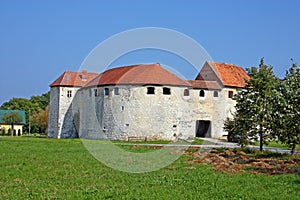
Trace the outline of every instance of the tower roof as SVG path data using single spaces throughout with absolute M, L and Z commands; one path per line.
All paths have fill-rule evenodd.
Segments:
M 235 87 L 242 88 L 246 86 L 245 78 L 247 80 L 251 79 L 250 78 L 243 68 L 237 65 L 224 63 L 207 61 L 202 69 L 198 75 L 196 79 L 197 80 L 213 81 L 217 81 L 221 82 L 224 86 L 231 87 Z
M 50 87 L 61 86 L 77 87 L 81 87 L 85 85 L 99 74 L 97 73 L 92 73 L 88 72 L 85 70 L 81 71 L 83 72 L 76 72 L 66 71 L 52 83 L 51 82 Z
M 114 85 L 166 85 L 181 86 L 185 86 L 190 87 L 190 84 L 188 82 L 181 79 L 172 73 L 163 68 L 159 63 L 154 64 L 145 64 L 128 66 L 110 69 L 100 74 L 86 85 L 85 87 L 93 86 Z

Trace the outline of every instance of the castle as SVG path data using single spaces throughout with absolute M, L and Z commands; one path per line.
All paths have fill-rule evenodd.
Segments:
M 125 140 L 131 137 L 144 137 L 150 139 L 160 139 L 173 140 L 174 138 L 205 137 L 219 138 L 225 134 L 223 128 L 224 121 L 227 117 L 231 117 L 234 111 L 235 101 L 231 98 L 241 89 L 245 88 L 245 80 L 250 78 L 241 67 L 231 64 L 207 61 L 202 68 L 195 80 L 184 80 L 164 68 L 159 64 L 135 65 L 109 69 L 99 74 L 85 71 L 79 72 L 66 71 L 50 85 L 50 103 L 49 116 L 48 137 L 55 138 L 72 138 L 76 137 L 92 139 L 116 139 Z

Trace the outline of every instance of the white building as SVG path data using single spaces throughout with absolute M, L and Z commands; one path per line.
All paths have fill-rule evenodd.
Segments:
M 209 137 L 218 138 L 225 134 L 223 130 L 224 119 L 233 115 L 235 102 L 232 97 L 238 90 L 245 87 L 245 80 L 250 78 L 241 67 L 235 65 L 215 62 L 206 62 L 195 80 L 183 80 L 165 69 L 160 64 L 140 65 L 128 66 L 110 69 L 100 74 L 90 73 L 86 71 L 78 72 L 67 71 L 51 84 L 48 137 L 59 138 L 67 138 L 78 137 L 94 139 L 128 139 L 128 137 L 144 137 L 148 139 L 164 139 L 171 140 L 177 137 Z

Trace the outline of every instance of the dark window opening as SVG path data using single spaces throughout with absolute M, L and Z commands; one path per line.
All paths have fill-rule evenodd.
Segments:
M 124 111 L 124 106 L 121 106 L 122 111 Z
M 147 87 L 147 94 L 155 94 L 155 88 L 153 87 Z
M 189 96 L 189 91 L 190 90 L 186 89 L 184 91 L 184 96 Z
M 114 93 L 115 95 L 119 95 L 119 88 L 117 87 L 115 88 L 114 89 Z
M 213 97 L 218 97 L 219 95 L 218 91 L 214 91 Z
M 104 95 L 107 95 L 105 96 L 109 95 L 109 88 L 104 88 Z
M 176 128 L 177 126 L 178 125 L 173 125 L 173 128 Z
M 98 95 L 98 89 L 94 89 L 94 96 L 97 97 Z
M 67 92 L 67 97 L 70 98 L 72 97 L 72 92 L 73 91 L 69 90 Z
M 228 98 L 233 98 L 233 91 L 228 91 Z
M 205 97 L 205 91 L 204 90 L 200 90 L 199 95 L 201 97 Z
M 171 89 L 169 88 L 164 87 L 163 90 L 163 94 L 166 95 L 171 95 Z

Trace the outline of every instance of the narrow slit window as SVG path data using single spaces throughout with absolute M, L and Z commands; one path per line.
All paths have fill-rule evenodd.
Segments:
M 233 98 L 233 91 L 228 91 L 228 98 Z
M 72 97 L 72 91 L 71 90 L 67 90 L 67 97 L 70 98 Z
M 109 88 L 104 88 L 104 95 L 107 96 L 109 95 Z
M 155 94 L 155 88 L 153 87 L 147 87 L 147 94 Z
M 190 90 L 186 89 L 184 91 L 184 96 L 189 96 L 189 91 Z
M 166 95 L 171 95 L 171 89 L 169 88 L 164 87 L 163 90 L 163 94 Z
M 205 91 L 204 90 L 200 90 L 199 95 L 201 97 L 205 97 Z
M 94 96 L 97 97 L 98 95 L 98 89 L 94 89 Z
M 213 96 L 214 97 L 218 97 L 219 95 L 218 91 L 214 91 Z
M 115 88 L 114 89 L 114 93 L 115 95 L 119 95 L 119 88 L 117 87 Z

